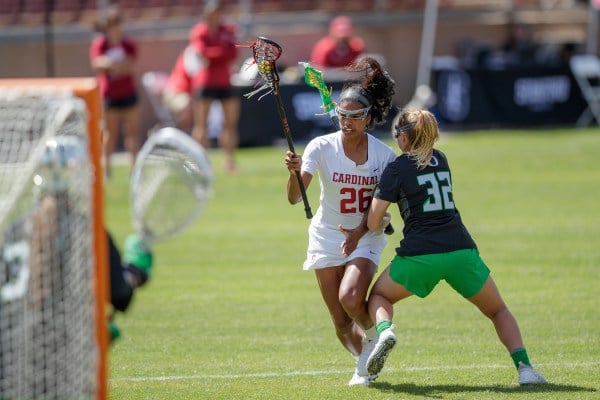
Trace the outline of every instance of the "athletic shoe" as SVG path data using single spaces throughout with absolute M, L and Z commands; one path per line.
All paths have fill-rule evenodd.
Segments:
M 518 372 L 519 378 L 519 385 L 530 385 L 545 384 L 547 383 L 544 377 L 536 370 L 532 366 L 522 363 L 524 362 L 519 362 Z
M 367 370 L 367 361 L 372 352 L 376 345 L 378 340 L 378 336 L 372 338 L 368 338 L 365 336 L 362 342 L 362 350 L 359 356 L 357 361 L 356 368 L 357 373 L 361 376 L 368 376 L 369 374 Z
M 153 256 L 150 248 L 143 242 L 141 237 L 134 234 L 132 234 L 127 237 L 125 242 L 123 259 L 126 263 L 131 264 L 145 271 L 146 271 L 149 276 L 153 265 Z
M 386 329 L 380 334 L 377 342 L 367 361 L 367 371 L 369 375 L 377 375 L 382 369 L 387 357 L 395 345 L 397 341 L 396 337 L 391 329 Z
M 374 381 L 377 377 L 376 375 L 372 376 L 363 376 L 359 375 L 358 371 L 355 368 L 355 371 L 351 379 L 348 384 L 350 386 L 366 386 L 370 384 L 370 382 Z

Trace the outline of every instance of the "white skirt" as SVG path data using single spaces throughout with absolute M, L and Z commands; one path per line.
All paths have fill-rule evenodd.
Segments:
M 303 265 L 303 270 L 312 270 L 335 266 L 341 266 L 356 258 L 366 258 L 372 261 L 375 265 L 379 265 L 381 255 L 387 242 L 382 232 L 376 233 L 368 232 L 359 240 L 357 248 L 347 257 L 343 257 L 341 245 L 346 236 L 335 227 L 331 226 L 322 226 L 316 227 L 311 224 L 308 229 L 309 241 L 306 260 Z

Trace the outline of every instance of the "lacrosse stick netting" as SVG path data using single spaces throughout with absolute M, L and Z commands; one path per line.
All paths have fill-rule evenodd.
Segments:
M 130 199 L 134 225 L 142 237 L 145 244 L 150 248 L 154 242 L 174 235 L 184 230 L 200 215 L 212 194 L 213 172 L 206 151 L 188 135 L 176 128 L 165 127 L 152 134 L 145 143 L 138 155 L 132 171 L 130 182 Z

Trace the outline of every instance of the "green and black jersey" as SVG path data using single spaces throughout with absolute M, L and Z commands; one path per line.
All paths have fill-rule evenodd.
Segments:
M 449 252 L 462 249 L 476 248 L 476 245 L 462 222 L 459 212 L 455 206 L 452 191 L 451 174 L 446 156 L 440 151 L 434 149 L 431 161 L 424 169 L 417 169 L 416 161 L 405 154 L 399 156 L 385 168 L 373 197 L 393 203 L 397 203 L 404 223 L 403 237 L 396 251 L 399 256 L 409 256 Z

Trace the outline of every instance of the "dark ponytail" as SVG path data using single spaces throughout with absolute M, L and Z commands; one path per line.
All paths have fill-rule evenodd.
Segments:
M 349 89 L 353 89 L 349 92 L 359 92 L 370 103 L 363 105 L 372 107 L 369 112 L 372 118 L 366 129 L 371 129 L 376 125 L 384 124 L 392 104 L 392 98 L 395 93 L 394 89 L 395 83 L 388 73 L 382 67 L 378 61 L 371 57 L 362 57 L 346 68 L 348 71 L 361 73 L 362 77 L 359 81 L 350 83 L 345 85 L 340 101 L 344 99 L 344 92 Z

